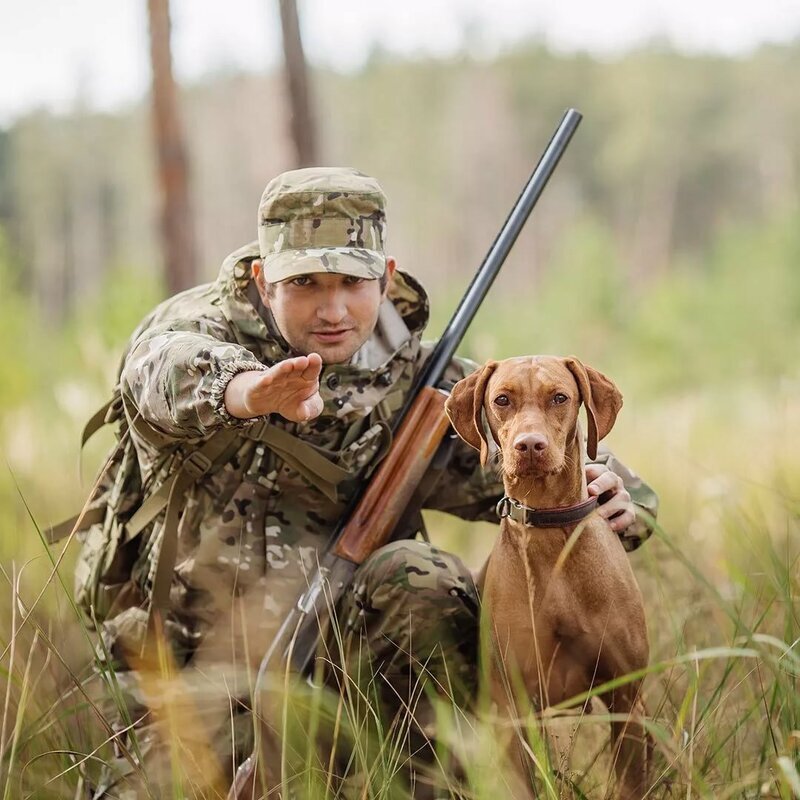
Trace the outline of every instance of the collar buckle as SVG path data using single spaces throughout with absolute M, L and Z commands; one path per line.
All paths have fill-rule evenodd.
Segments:
M 509 516 L 511 510 L 510 505 L 512 501 L 508 496 L 503 496 L 498 502 L 496 506 L 496 512 L 499 518 L 502 519 Z

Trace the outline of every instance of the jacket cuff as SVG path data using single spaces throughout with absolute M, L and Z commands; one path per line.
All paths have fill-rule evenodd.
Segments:
M 269 367 L 256 360 L 243 360 L 237 359 L 226 364 L 215 378 L 211 387 L 209 400 L 216 413 L 223 419 L 226 424 L 247 424 L 258 419 L 246 420 L 234 417 L 227 411 L 224 401 L 224 394 L 229 383 L 235 375 L 248 371 L 266 371 Z

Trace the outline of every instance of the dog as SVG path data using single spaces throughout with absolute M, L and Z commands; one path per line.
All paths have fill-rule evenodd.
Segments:
M 506 496 L 498 503 L 501 530 L 479 581 L 483 614 L 487 614 L 493 653 L 488 669 L 492 701 L 512 720 L 523 715 L 520 705 L 540 711 L 648 665 L 649 649 L 642 597 L 622 545 L 605 520 L 593 511 L 597 500 L 589 498 L 584 467 L 585 455 L 596 458 L 597 443 L 610 432 L 622 404 L 622 395 L 610 379 L 574 357 L 533 356 L 489 362 L 455 385 L 445 407 L 453 428 L 464 441 L 479 451 L 482 465 L 496 458 L 501 466 Z M 611 713 L 617 791 L 622 800 L 637 800 L 647 793 L 651 747 L 644 725 L 639 680 L 633 680 L 601 696 Z M 514 745 L 521 797 L 533 797 L 527 761 L 521 744 Z M 585 446 L 579 420 L 579 406 L 585 406 L 588 420 L 588 441 Z M 524 698 L 515 689 L 524 686 Z

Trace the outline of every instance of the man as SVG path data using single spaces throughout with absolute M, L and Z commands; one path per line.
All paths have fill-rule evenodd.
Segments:
M 283 173 L 267 185 L 259 206 L 258 241 L 229 255 L 216 282 L 189 290 L 161 304 L 135 331 L 119 377 L 123 404 L 146 495 L 165 494 L 178 469 L 213 446 L 215 463 L 189 485 L 177 530 L 169 530 L 170 510 L 147 523 L 130 563 L 133 589 L 116 596 L 103 632 L 104 650 L 128 710 L 121 717 L 139 731 L 135 747 L 130 735 L 117 737 L 124 754 L 99 789 L 98 797 L 139 796 L 145 783 L 157 796 L 172 779 L 164 742 L 180 728 L 184 756 L 200 770 L 211 762 L 226 777 L 252 746 L 252 722 L 247 712 L 253 672 L 276 627 L 296 598 L 359 481 L 363 481 L 387 445 L 387 431 L 430 350 L 420 341 L 429 313 L 424 288 L 385 254 L 385 196 L 376 180 L 350 169 L 314 168 Z M 364 642 L 385 681 L 387 706 L 406 696 L 421 672 L 448 676 L 469 692 L 476 680 L 478 595 L 473 579 L 459 559 L 423 542 L 409 540 L 388 545 L 361 566 L 351 588 L 335 610 L 339 628 Z M 494 509 L 503 487 L 491 471 L 483 471 L 472 449 L 454 441 L 452 457 L 427 498 L 426 506 L 471 519 L 496 520 Z M 142 677 L 148 665 L 137 659 L 146 637 L 148 602 L 163 598 L 164 629 L 189 698 L 205 680 L 224 674 L 225 686 L 212 702 L 205 686 L 201 713 L 196 702 L 176 713 Z M 653 514 L 656 500 L 648 488 L 619 466 L 629 485 L 600 462 L 586 467 L 591 494 L 610 496 L 599 510 L 631 550 L 647 533 L 636 517 L 630 493 Z M 446 378 L 455 382 L 475 366 L 456 360 Z

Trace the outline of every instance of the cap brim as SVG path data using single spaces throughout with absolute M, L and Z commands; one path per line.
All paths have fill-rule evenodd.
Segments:
M 358 248 L 325 247 L 321 248 L 286 250 L 265 255 L 262 260 L 264 276 L 267 282 L 274 283 L 282 281 L 298 276 L 313 273 L 334 273 L 369 279 L 381 278 L 386 268 L 386 259 L 383 253 L 377 251 Z

